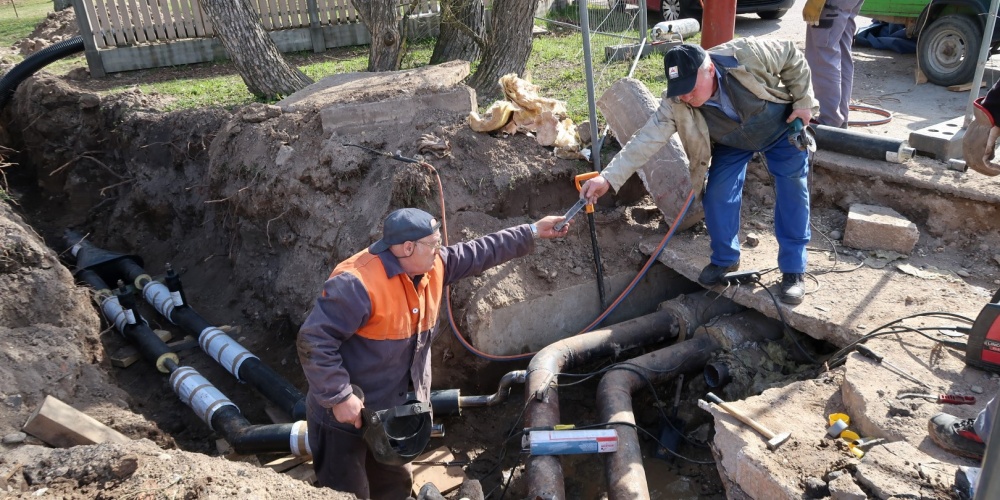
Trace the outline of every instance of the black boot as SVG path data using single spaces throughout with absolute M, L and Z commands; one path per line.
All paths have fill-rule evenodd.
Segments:
M 701 272 L 698 279 L 699 283 L 707 287 L 711 287 L 719 284 L 721 277 L 727 273 L 735 271 L 739 269 L 739 261 L 729 266 L 720 266 L 709 263 Z
M 789 304 L 799 304 L 803 301 L 805 293 L 805 288 L 803 278 L 803 274 L 795 273 L 784 273 L 781 284 L 779 297 L 782 302 Z

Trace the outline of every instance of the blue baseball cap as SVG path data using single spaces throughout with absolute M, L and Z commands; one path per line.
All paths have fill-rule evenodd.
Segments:
M 696 83 L 698 70 L 708 56 L 707 52 L 700 46 L 691 44 L 682 44 L 671 49 L 664 55 L 664 68 L 668 83 L 667 90 L 667 97 L 671 98 L 686 94 L 692 91 Z
M 379 253 L 387 250 L 390 246 L 403 243 L 407 241 L 416 241 L 432 234 L 439 229 L 441 224 L 430 214 L 422 210 L 414 208 L 406 208 L 393 211 L 388 215 L 383 224 L 383 237 L 368 248 L 371 253 Z

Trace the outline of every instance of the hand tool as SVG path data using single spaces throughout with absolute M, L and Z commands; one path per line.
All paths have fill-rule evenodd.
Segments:
M 554 230 L 558 232 L 562 230 L 569 221 L 587 204 L 587 200 L 584 198 L 580 198 L 565 214 L 563 220 L 555 225 Z
M 790 432 L 776 434 L 750 417 L 744 414 L 735 408 L 727 404 L 711 392 L 706 394 L 707 399 L 721 408 L 740 421 L 749 426 L 764 436 L 767 440 L 767 446 L 769 450 L 774 450 L 790 438 Z
M 604 285 L 604 278 L 603 265 L 601 261 L 600 251 L 596 234 L 596 226 L 594 216 L 594 208 L 593 204 L 587 204 L 585 199 L 582 199 L 588 217 L 595 267 L 600 302 L 602 310 L 606 310 L 608 306 Z M 582 191 L 582 185 L 581 183 L 598 176 L 599 172 L 594 172 L 576 175 L 574 179 L 575 186 L 578 192 Z M 561 231 L 564 224 L 569 218 L 556 225 L 554 229 L 557 231 Z
M 858 344 L 856 347 L 858 353 L 874 361 L 878 364 L 882 364 L 891 369 L 896 373 L 910 381 L 918 384 L 929 389 L 931 388 L 926 384 L 897 366 L 888 361 L 884 360 L 883 356 L 870 349 L 870 348 L 862 344 Z
M 809 149 L 815 150 L 815 141 L 810 132 L 809 132 L 800 118 L 797 118 L 788 125 L 789 130 L 788 139 L 791 144 L 801 151 Z
M 921 398 L 930 400 L 940 404 L 968 405 L 975 404 L 976 400 L 975 396 L 971 396 L 948 394 L 941 394 L 935 395 L 931 394 L 911 393 L 902 393 L 897 396 L 897 399 L 917 398 Z

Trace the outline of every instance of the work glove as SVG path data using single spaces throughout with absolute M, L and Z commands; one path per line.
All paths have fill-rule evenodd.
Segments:
M 819 23 L 823 8 L 825 6 L 826 0 L 807 0 L 802 12 L 803 20 L 807 23 L 813 26 L 817 26 Z

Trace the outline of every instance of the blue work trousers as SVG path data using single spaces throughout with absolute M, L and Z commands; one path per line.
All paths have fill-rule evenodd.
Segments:
M 804 273 L 807 259 L 806 246 L 811 237 L 809 224 L 810 204 L 807 181 L 808 169 L 808 153 L 798 149 L 789 142 L 786 134 L 782 134 L 777 140 L 762 150 L 769 171 L 773 177 L 776 192 L 774 216 L 776 238 L 779 245 L 778 266 L 782 273 Z M 703 202 L 706 224 L 711 240 L 711 262 L 716 265 L 726 267 L 736 263 L 740 257 L 739 229 L 742 194 L 748 164 L 754 151 L 716 144 L 713 150 Z

